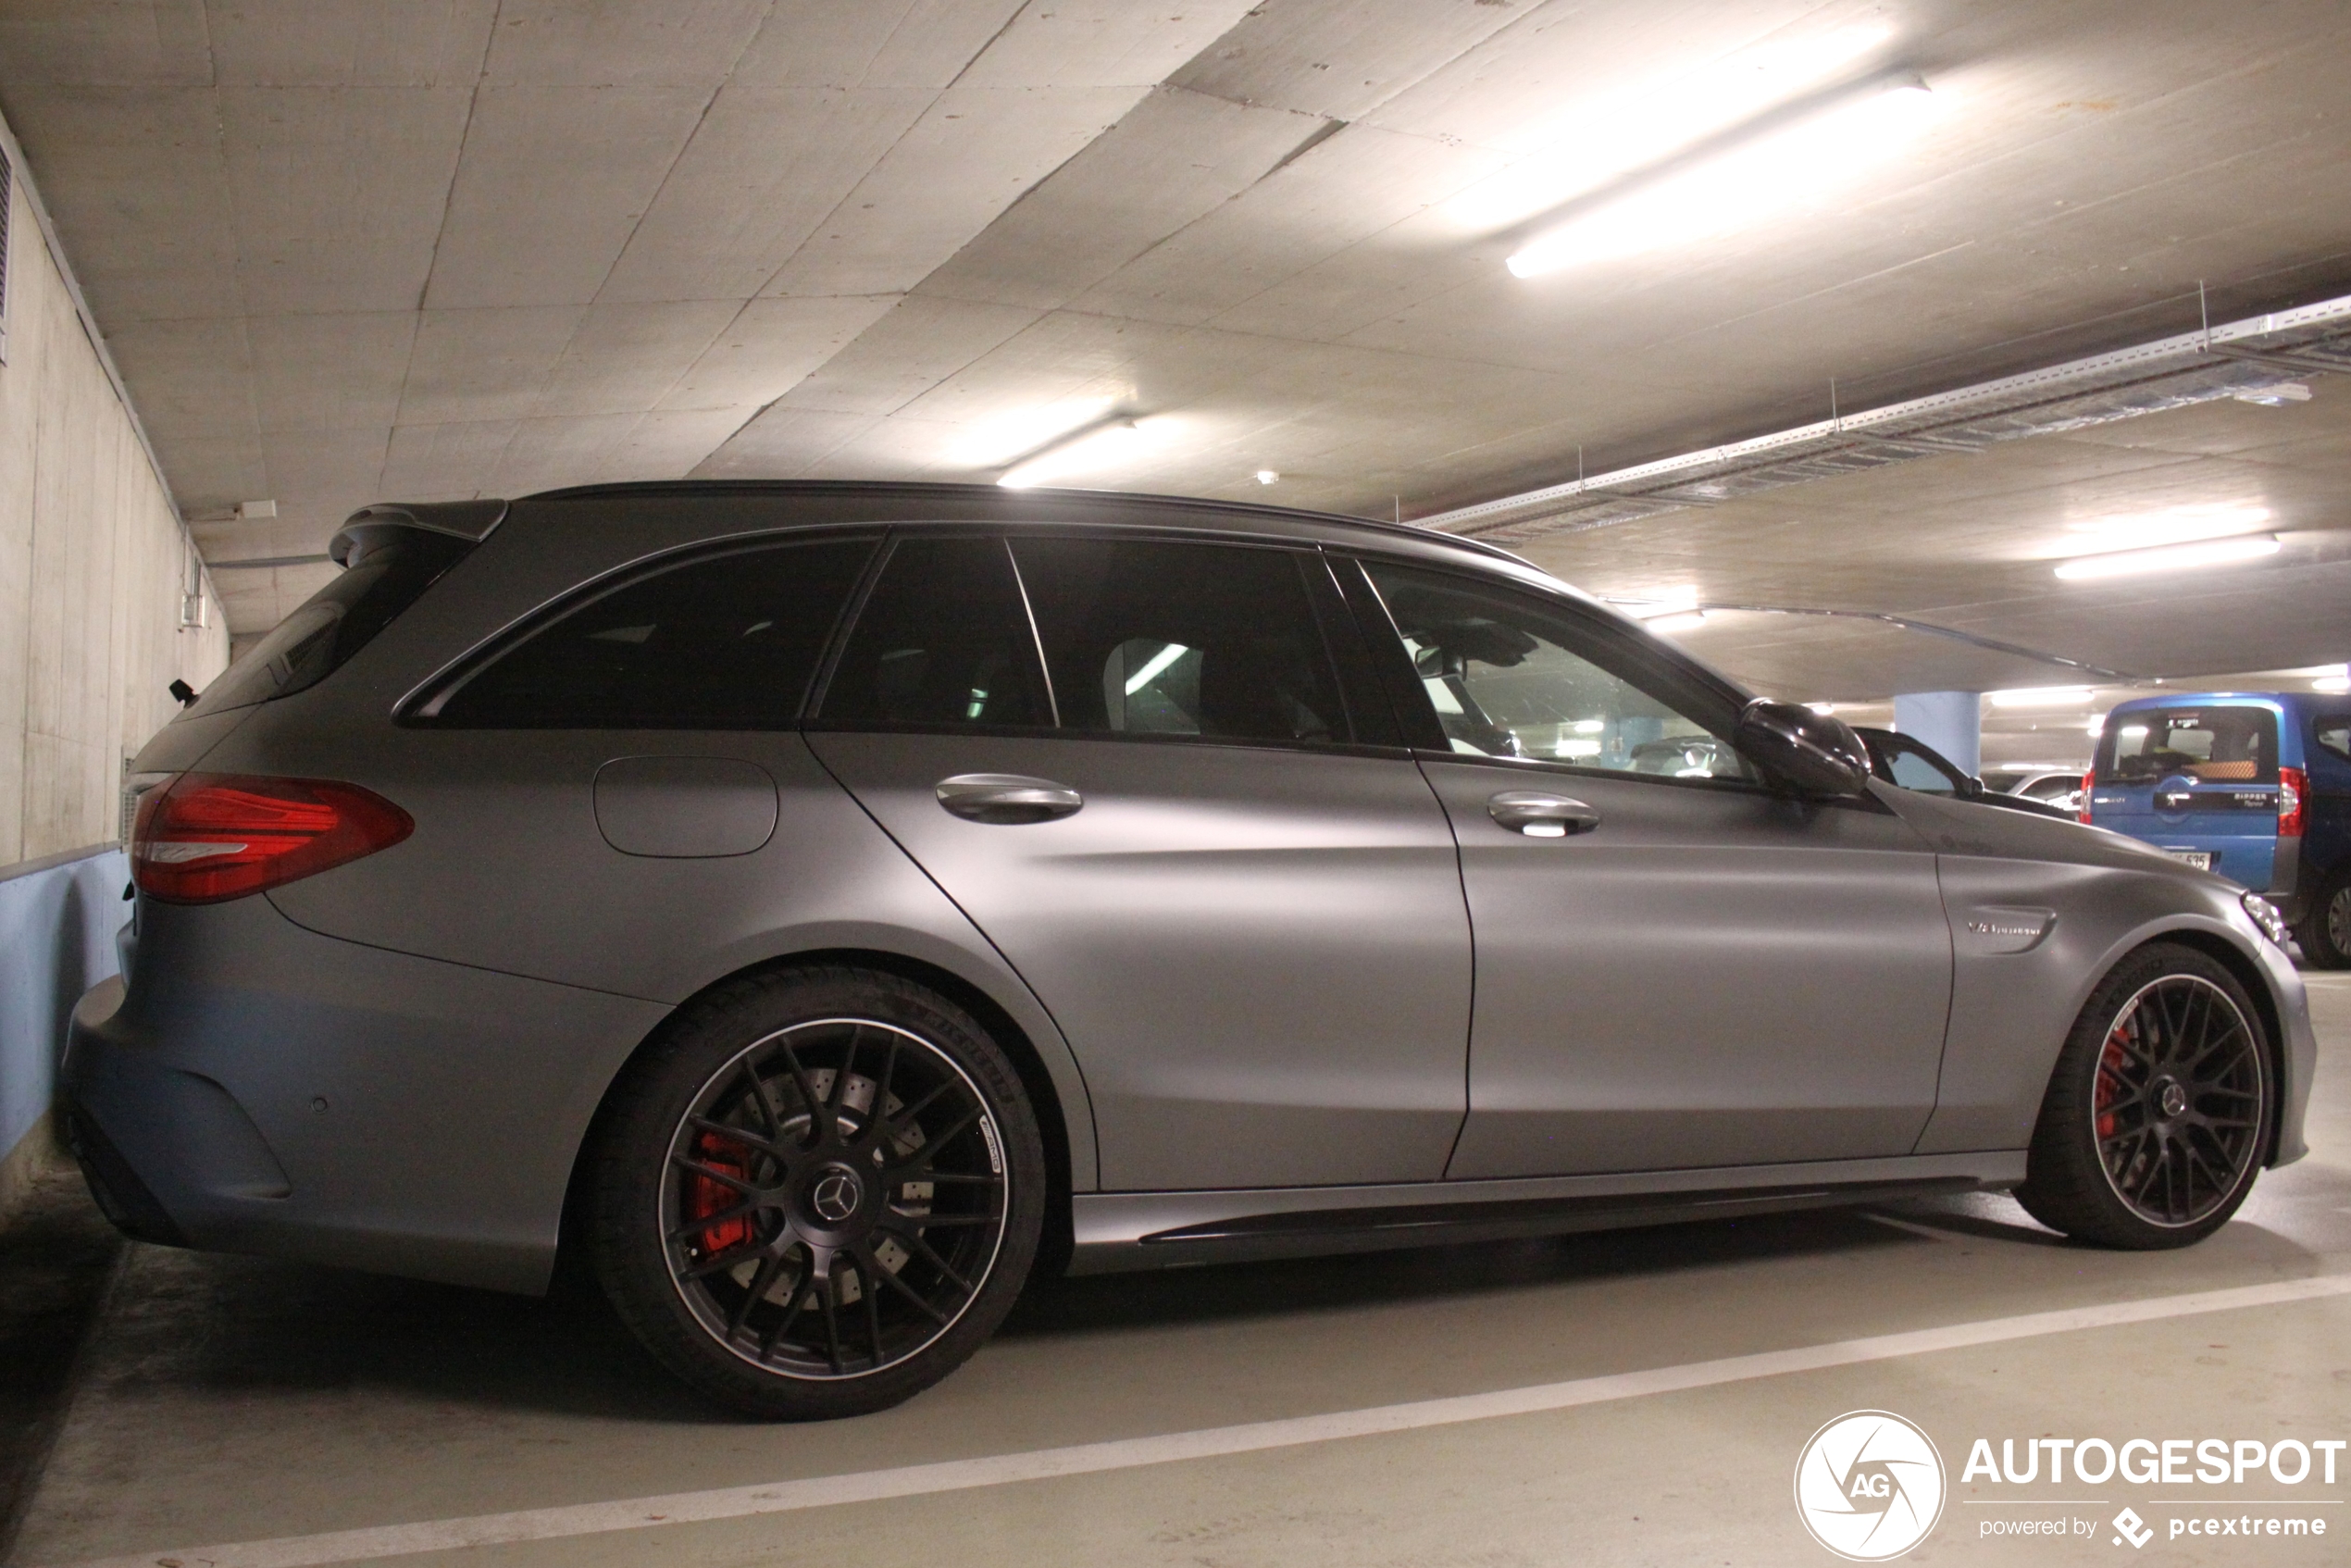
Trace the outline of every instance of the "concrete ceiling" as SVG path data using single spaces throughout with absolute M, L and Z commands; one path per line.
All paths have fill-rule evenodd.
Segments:
M 2340 292 L 2351 277 L 2351 117 L 2341 113 L 2351 17 L 2338 0 L 0 0 L 0 97 L 181 503 L 199 519 L 267 497 L 278 516 L 199 529 L 216 561 L 315 553 L 342 515 L 369 499 L 512 493 L 564 483 L 681 475 L 982 478 L 1095 409 L 1160 417 L 1139 455 L 1072 481 L 1413 516 L 1602 467 L 1813 417 L 1879 402 L 2194 325 L 2199 279 L 2218 317 Z M 2258 490 L 2316 531 L 2345 444 L 2342 393 L 2300 409 L 2202 409 L 1545 543 L 1535 554 L 1602 588 L 1698 579 L 1726 600 L 1917 609 L 2104 651 L 2116 667 L 2181 667 L 2240 631 L 2305 650 L 2307 616 L 2233 612 L 2173 636 L 2146 629 L 2145 590 L 2059 593 L 2021 551 L 2091 514 Z M 1618 127 L 1698 73 L 1866 28 L 1884 39 L 1846 71 L 1922 70 L 1939 111 L 1917 143 L 1805 205 L 1704 243 L 1525 281 L 1503 270 L 1513 235 L 1463 218 L 1466 195 Z M 1737 641 L 1728 618 L 1695 639 L 1756 680 L 1817 694 L 1993 680 L 1964 645 L 1825 623 L 1779 623 Z M 225 573 L 233 627 L 265 627 L 316 585 L 316 568 Z M 2342 603 L 2339 557 L 2298 544 L 2261 581 L 2307 580 Z

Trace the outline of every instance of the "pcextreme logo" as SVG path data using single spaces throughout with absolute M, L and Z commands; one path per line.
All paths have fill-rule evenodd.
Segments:
M 1885 1562 L 1908 1552 L 1933 1530 L 1943 1511 L 1947 1487 L 1940 1454 L 1923 1430 L 1903 1417 L 1885 1411 L 1864 1410 L 1839 1416 L 1822 1426 L 1804 1446 L 1796 1468 L 1794 1486 L 1797 1515 L 1819 1544 L 1849 1562 Z

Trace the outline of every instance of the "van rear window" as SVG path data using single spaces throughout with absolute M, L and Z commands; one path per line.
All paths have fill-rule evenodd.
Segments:
M 2118 784 L 2152 783 L 2176 775 L 2207 784 L 2275 784 L 2278 780 L 2278 733 L 2275 715 L 2266 708 L 2228 705 L 2204 705 L 2175 708 L 2131 710 L 2110 716 L 2099 741 L 2095 771 L 2099 781 Z

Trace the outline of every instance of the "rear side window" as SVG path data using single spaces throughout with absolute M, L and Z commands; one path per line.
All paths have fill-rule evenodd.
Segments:
M 369 541 L 345 570 L 289 616 L 215 680 L 184 717 L 250 705 L 300 691 L 317 683 L 355 655 L 475 545 L 474 541 L 420 529 L 386 528 L 368 530 Z
M 2351 715 L 2324 715 L 2314 721 L 2314 740 L 2319 747 L 2347 762 L 2351 762 Z
M 2269 709 L 2246 706 L 2213 705 L 2126 711 L 2111 715 L 2099 741 L 2095 771 L 2101 783 L 2148 784 L 2177 775 L 2199 783 L 2272 784 L 2278 783 L 2278 735 L 2275 716 Z
M 1345 742 L 1350 735 L 1335 676 L 1295 553 L 1247 546 L 1103 540 L 1022 539 L 1012 545 L 1033 609 L 1064 728 L 1101 734 L 1313 743 Z
M 819 722 L 833 727 L 1046 728 L 1051 724 L 1051 708 L 1039 664 L 1034 632 L 1004 541 L 993 537 L 912 538 L 898 542 L 857 619 L 823 698 Z
M 678 566 L 617 588 L 567 613 L 489 665 L 427 710 L 424 716 L 465 728 L 777 728 L 793 726 L 842 605 L 876 544 L 871 539 L 810 542 L 738 551 Z

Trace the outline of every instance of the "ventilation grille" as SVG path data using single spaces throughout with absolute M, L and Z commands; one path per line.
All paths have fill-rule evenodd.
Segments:
M 2351 372 L 2351 296 L 2181 336 L 1524 493 L 1422 518 L 1423 526 L 1503 544 L 1612 526 L 1681 509 L 1710 505 L 1782 487 L 1937 454 L 1978 451 L 1997 442 L 2065 431 L 2228 397 L 2262 401 L 2313 375 Z

